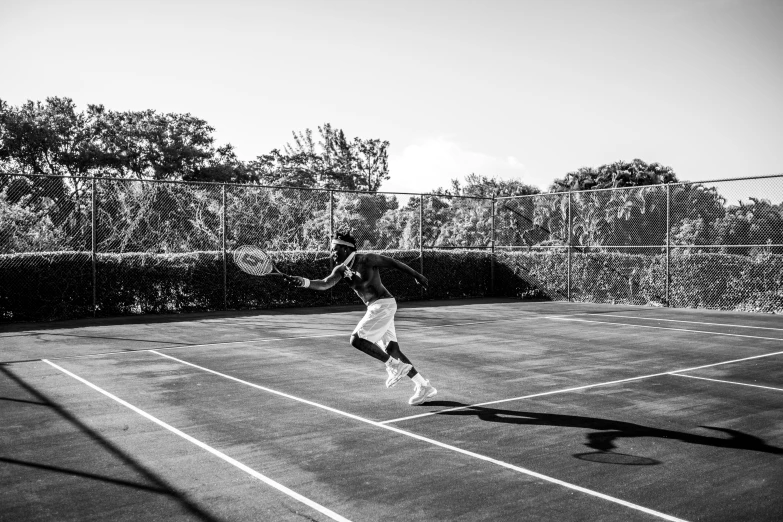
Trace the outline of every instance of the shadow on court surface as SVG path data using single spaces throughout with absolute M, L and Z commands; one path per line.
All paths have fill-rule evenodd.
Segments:
M 609 453 L 616 449 L 615 440 L 645 437 L 678 440 L 685 443 L 723 448 L 754 451 L 778 455 L 783 455 L 783 448 L 769 445 L 761 438 L 732 429 L 706 426 L 698 427 L 723 433 L 729 437 L 715 437 L 644 426 L 639 424 L 602 418 L 535 412 L 506 410 L 467 405 L 452 401 L 429 401 L 425 406 L 442 406 L 452 408 L 467 408 L 463 410 L 438 412 L 437 415 L 456 416 L 474 416 L 483 421 L 509 424 L 576 428 L 592 430 L 587 436 L 586 446 L 599 452 Z M 623 458 L 610 462 L 612 459 L 587 458 L 585 454 L 574 454 L 578 459 L 609 463 L 622 463 Z
M 57 320 L 49 322 L 0 322 L 0 332 L 23 332 L 31 330 L 41 330 L 98 326 L 114 326 L 140 324 L 159 324 L 209 320 L 255 318 L 274 316 L 306 316 L 350 312 L 362 312 L 366 309 L 357 298 L 356 304 L 335 305 L 312 307 L 281 308 L 254 310 L 240 310 L 163 314 L 149 314 Z M 506 305 L 510 304 L 547 305 L 556 303 L 547 300 L 531 299 L 522 300 L 509 298 L 476 298 L 467 299 L 398 301 L 399 310 L 410 308 L 433 309 L 455 307 L 468 307 L 474 305 Z M 615 312 L 621 307 L 614 307 Z
M 32 395 L 36 400 L 26 400 L 3 397 L 0 400 L 33 405 L 47 408 L 72 425 L 109 453 L 147 480 L 150 484 L 145 484 L 82 471 L 64 468 L 48 464 L 36 463 L 10 458 L 0 458 L 0 464 L 41 470 L 60 474 L 64 474 L 166 496 L 177 502 L 196 519 L 207 522 L 217 522 L 217 519 L 202 509 L 123 451 L 115 446 L 42 393 L 30 385 L 6 367 L 0 365 L 0 374 L 16 384 L 20 388 Z

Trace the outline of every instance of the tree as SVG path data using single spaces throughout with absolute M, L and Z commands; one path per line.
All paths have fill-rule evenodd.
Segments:
M 518 179 L 503 180 L 496 177 L 489 178 L 475 173 L 471 173 L 465 177 L 465 184 L 463 187 L 457 179 L 452 180 L 452 193 L 456 195 L 491 198 L 492 196 L 499 197 L 520 196 L 540 193 L 540 189 L 524 183 Z
M 361 249 L 381 249 L 397 247 L 399 243 L 395 240 L 394 236 L 389 234 L 388 221 L 392 215 L 398 213 L 398 203 L 396 197 L 379 194 L 349 193 L 337 193 L 334 204 L 334 230 L 349 230 L 357 241 L 357 247 Z
M 783 244 L 783 204 L 776 205 L 765 199 L 749 198 L 749 203 L 740 202 L 736 205 L 726 205 L 725 200 L 712 191 L 696 191 L 692 189 L 684 205 L 677 206 L 687 209 L 687 213 L 679 211 L 672 229 L 674 245 L 724 245 L 728 247 L 734 245 L 760 245 L 756 247 L 732 247 L 723 250 L 733 254 L 746 255 L 768 249 L 763 245 L 776 245 Z M 693 197 L 700 194 L 701 198 Z M 684 200 L 681 195 L 678 200 Z
M 355 137 L 353 145 L 353 155 L 355 162 L 355 168 L 359 175 L 359 180 L 366 178 L 368 191 L 378 191 L 383 181 L 390 179 L 388 164 L 388 152 L 389 142 L 376 139 L 361 140 Z
M 205 121 L 188 114 L 161 114 L 152 110 L 119 112 L 106 110 L 102 105 L 89 105 L 85 111 L 78 111 L 72 99 L 53 97 L 43 103 L 30 101 L 16 108 L 0 99 L 0 168 L 10 174 L 22 174 L 0 177 L 0 188 L 9 208 L 15 209 L 4 214 L 16 237 L 42 237 L 32 223 L 49 223 L 61 237 L 72 238 L 59 248 L 88 249 L 90 242 L 90 183 L 86 177 L 113 177 L 164 180 L 205 181 L 246 181 L 252 179 L 243 163 L 237 159 L 231 145 L 215 147 L 212 128 Z M 121 183 L 100 183 L 98 187 L 100 239 L 122 250 L 146 249 L 149 244 L 162 251 L 175 251 L 204 248 L 214 244 L 213 229 L 217 230 L 218 200 L 214 194 L 198 192 L 195 188 L 189 194 L 173 185 L 164 186 L 140 185 L 133 188 Z M 181 218 L 190 211 L 196 211 L 197 217 L 190 221 Z M 39 244 L 53 245 L 52 241 L 42 239 Z M 24 177 L 27 173 L 44 177 Z M 138 188 L 148 189 L 143 195 Z
M 71 98 L 47 98 L 45 103 L 29 101 L 19 107 L 13 107 L 0 99 L 0 168 L 10 173 L 56 176 L 74 176 L 70 178 L 30 178 L 8 177 L 0 180 L 0 186 L 5 185 L 12 187 L 11 195 L 25 191 L 31 195 L 26 200 L 27 206 L 37 212 L 44 212 L 55 227 L 63 227 L 70 237 L 84 236 L 85 231 L 87 182 L 83 178 L 102 166 L 106 159 L 100 146 L 101 120 L 105 111 L 102 106 L 89 105 L 86 112 L 78 112 Z M 86 237 L 81 237 L 80 243 L 86 242 Z
M 104 111 L 101 106 L 89 106 L 86 113 L 78 113 L 72 99 L 55 97 L 46 99 L 46 103 L 29 101 L 18 108 L 10 106 L 0 99 L 0 165 L 8 171 L 23 174 L 86 176 L 103 162 L 99 144 L 101 127 L 99 121 Z
M 424 245 L 431 246 L 467 247 L 486 246 L 490 240 L 492 225 L 491 201 L 492 196 L 510 196 L 538 193 L 538 188 L 527 185 L 516 179 L 504 180 L 471 173 L 465 177 L 465 185 L 456 179 L 452 180 L 450 189 L 439 188 L 423 198 L 424 210 L 424 221 L 421 225 Z M 411 248 L 418 243 L 419 213 L 420 198 L 411 198 L 403 208 L 388 210 L 379 223 L 382 237 L 386 238 L 388 244 L 397 244 L 399 248 Z
M 713 226 L 715 233 L 715 244 L 730 245 L 748 245 L 783 244 L 783 203 L 776 205 L 765 199 L 751 198 L 748 204 L 740 202 L 737 206 L 731 206 L 727 208 L 725 216 L 721 219 L 716 220 Z M 747 253 L 747 249 L 741 250 L 732 249 L 731 253 Z
M 593 246 L 609 244 L 618 245 L 648 245 L 661 244 L 665 235 L 665 217 L 666 201 L 665 190 L 649 186 L 677 182 L 677 176 L 671 168 L 655 163 L 648 164 L 640 159 L 635 159 L 631 162 L 620 161 L 596 167 L 584 167 L 568 173 L 562 179 L 556 179 L 550 187 L 550 193 L 581 191 L 570 197 L 572 241 L 576 245 Z M 552 196 L 557 202 L 550 201 L 536 209 L 537 224 L 548 222 L 547 230 L 559 230 L 551 239 L 565 243 L 567 234 L 568 199 Z M 628 188 L 628 190 L 600 190 L 600 189 Z
M 458 179 L 453 179 L 450 190 L 437 189 L 436 193 L 452 196 L 461 196 L 485 199 L 465 199 L 434 196 L 430 206 L 435 216 L 427 227 L 429 244 L 448 246 L 486 246 L 490 240 L 492 227 L 491 203 L 487 200 L 493 197 L 507 197 L 533 195 L 540 192 L 538 188 L 525 184 L 520 179 L 503 180 L 496 177 L 489 178 L 475 173 L 465 176 L 465 185 L 461 184 Z M 517 200 L 499 200 L 496 207 L 495 238 L 502 244 L 512 240 L 515 232 L 529 229 L 531 225 L 519 223 L 521 218 L 507 211 Z
M 648 164 L 639 159 L 635 159 L 631 162 L 620 161 L 595 168 L 591 167 L 582 167 L 576 171 L 567 173 L 563 178 L 554 180 L 549 192 L 573 191 L 661 184 L 677 182 L 677 178 L 671 167 L 666 167 L 656 163 Z
M 379 189 L 383 181 L 389 179 L 388 162 L 388 152 L 389 142 L 376 139 L 363 140 L 358 137 L 349 142 L 341 129 L 335 129 L 328 123 L 318 127 L 321 141 L 316 142 L 310 129 L 300 132 L 293 132 L 293 143 L 287 143 L 283 150 L 276 149 L 251 161 L 248 166 L 261 183 L 277 186 L 297 186 L 301 187 L 375 191 Z
M 241 169 L 230 144 L 216 148 L 212 133 L 216 130 L 201 119 L 188 114 L 159 114 L 153 110 L 120 112 L 106 111 L 103 120 L 102 145 L 111 161 L 107 162 L 99 174 L 120 177 L 135 177 L 141 179 L 199 181 L 233 181 Z
M 86 111 L 79 112 L 71 98 L 49 97 L 45 103 L 29 101 L 17 108 L 0 99 L 0 167 L 11 173 L 73 176 L 77 185 L 78 179 L 89 176 L 134 177 L 142 179 L 220 181 L 243 181 L 251 179 L 243 165 L 236 157 L 230 144 L 216 148 L 212 127 L 205 121 L 188 114 L 160 114 L 152 110 L 119 112 L 107 110 L 103 105 L 88 105 Z

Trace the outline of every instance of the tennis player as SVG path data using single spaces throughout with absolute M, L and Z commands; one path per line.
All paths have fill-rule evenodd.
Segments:
M 345 279 L 367 307 L 366 313 L 353 331 L 350 340 L 352 346 L 377 359 L 385 364 L 388 376 L 385 386 L 392 387 L 406 375 L 411 378 L 415 386 L 413 395 L 409 400 L 409 404 L 417 405 L 436 395 L 437 391 L 413 366 L 411 362 L 400 350 L 395 331 L 394 318 L 397 308 L 396 300 L 381 281 L 380 268 L 392 268 L 408 274 L 414 278 L 416 282 L 426 288 L 428 282 L 427 278 L 407 265 L 389 257 L 373 253 L 365 253 L 361 254 L 356 252 L 356 241 L 350 234 L 337 232 L 331 240 L 331 256 L 337 264 L 329 276 L 320 280 L 312 280 L 292 275 L 302 288 L 325 291 L 337 284 L 341 279 Z

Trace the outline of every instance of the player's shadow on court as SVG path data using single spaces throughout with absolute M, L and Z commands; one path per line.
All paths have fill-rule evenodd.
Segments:
M 438 415 L 453 416 L 474 416 L 484 421 L 509 424 L 574 428 L 594 430 L 587 434 L 586 446 L 600 452 L 611 452 L 617 448 L 615 442 L 619 440 L 645 437 L 675 440 L 687 443 L 722 448 L 747 450 L 779 455 L 783 455 L 783 448 L 769 445 L 761 438 L 739 431 L 727 428 L 704 426 L 699 427 L 723 433 L 727 436 L 722 437 L 696 434 L 646 426 L 634 423 L 601 418 L 536 412 L 507 410 L 468 405 L 451 401 L 429 401 L 426 406 L 443 406 L 451 408 L 466 407 L 462 410 L 437 412 Z

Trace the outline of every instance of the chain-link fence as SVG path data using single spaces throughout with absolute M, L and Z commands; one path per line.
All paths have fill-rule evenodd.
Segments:
M 256 278 L 239 271 L 230 260 L 230 251 L 243 244 L 258 245 L 270 252 L 283 271 L 320 279 L 330 272 L 329 238 L 335 230 L 350 230 L 362 251 L 378 251 L 408 264 L 431 279 L 427 298 L 499 296 L 783 312 L 783 176 L 499 198 L 379 193 L 122 179 L 0 175 L 0 320 L 35 320 L 85 316 L 320 305 L 356 302 L 348 286 L 340 284 L 327 293 L 286 289 L 276 278 Z M 422 289 L 402 273 L 390 270 L 383 279 L 400 300 L 423 298 Z
M 766 176 L 755 178 L 584 191 L 497 199 L 496 251 L 498 261 L 529 284 L 517 289 L 519 295 L 546 295 L 553 299 L 770 312 L 783 313 L 783 176 Z
M 329 254 L 329 239 L 336 230 L 350 231 L 362 251 L 375 251 L 397 259 L 426 274 L 433 285 L 427 296 L 442 298 L 487 296 L 491 287 L 490 237 L 491 206 L 486 198 L 478 198 L 268 187 L 249 185 L 171 182 L 133 179 L 83 178 L 22 175 L 0 175 L 0 320 L 36 320 L 86 316 L 307 306 L 357 302 L 354 293 L 344 284 L 324 293 L 289 289 L 276 278 L 256 278 L 239 271 L 230 258 L 231 251 L 243 244 L 259 245 L 271 254 L 282 271 L 311 278 L 323 278 L 333 267 Z M 424 291 L 409 276 L 390 270 L 383 279 L 400 300 L 421 299 Z

